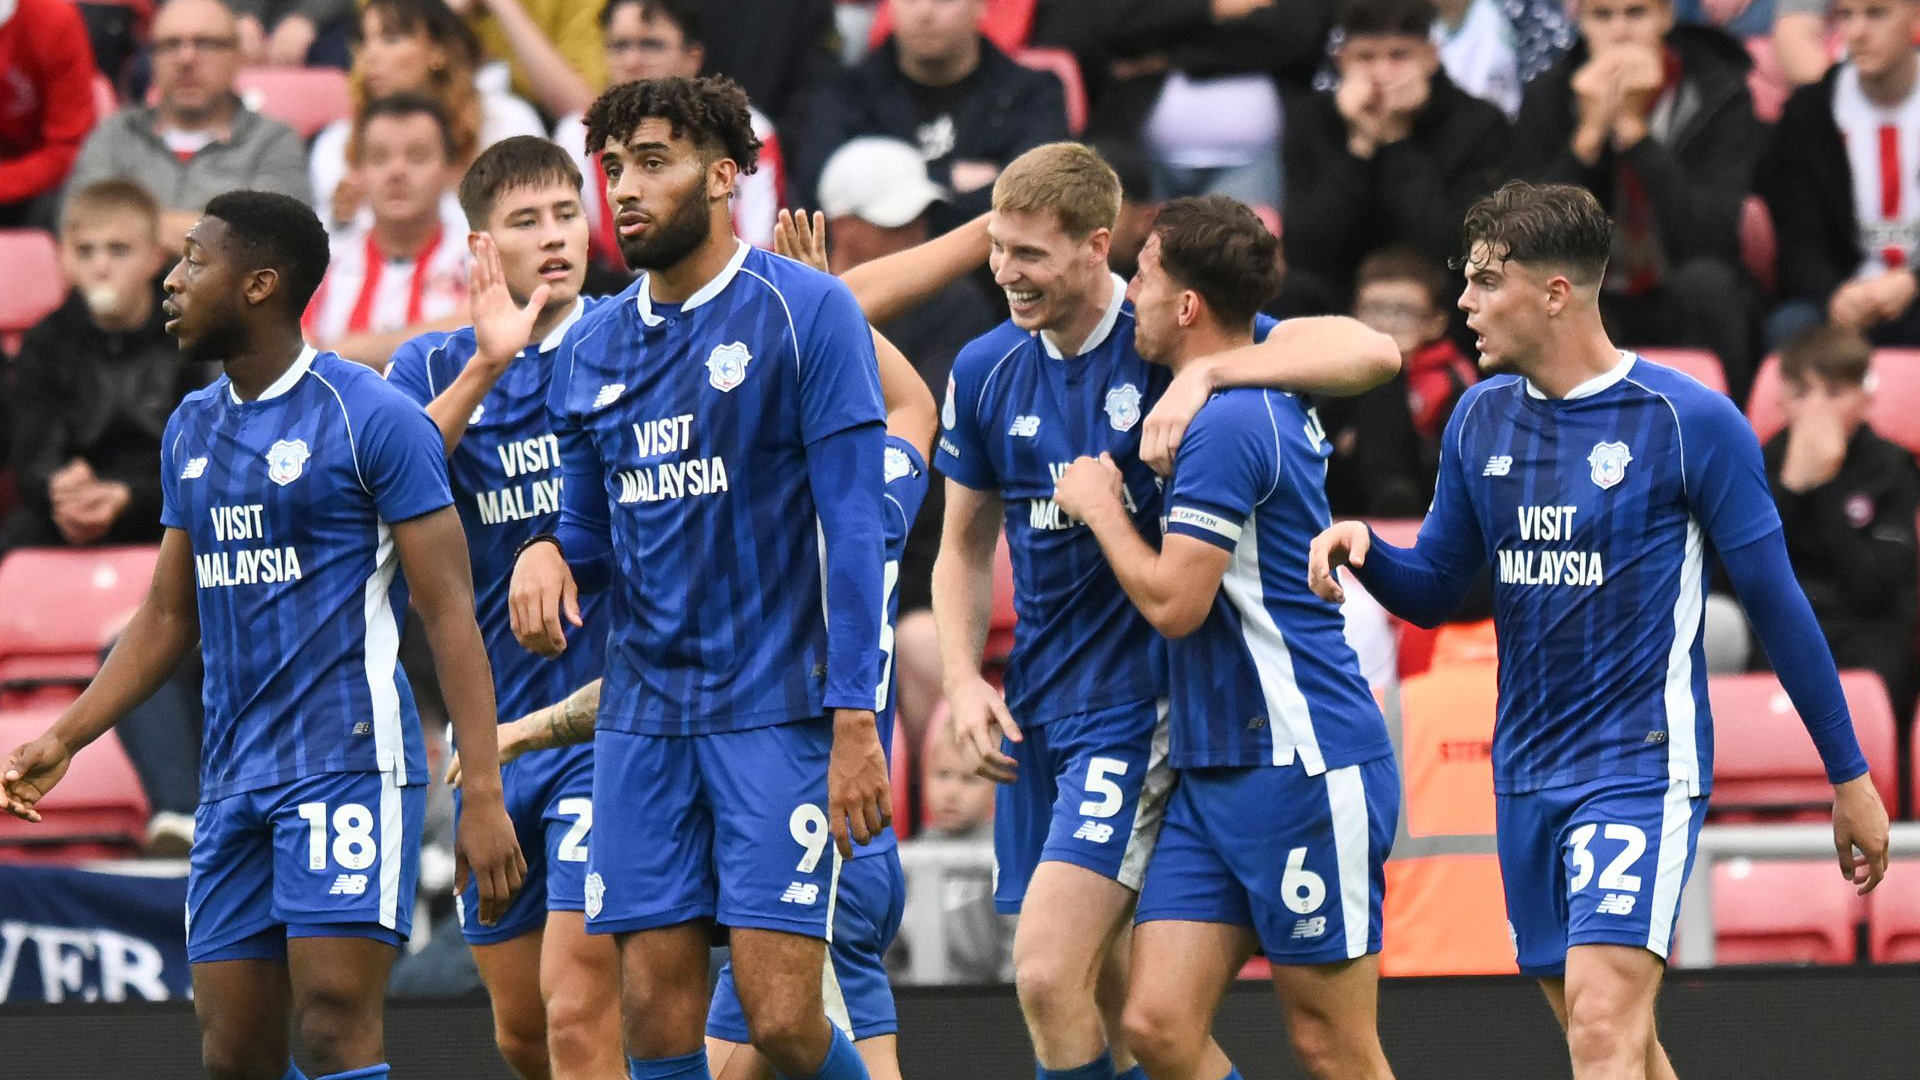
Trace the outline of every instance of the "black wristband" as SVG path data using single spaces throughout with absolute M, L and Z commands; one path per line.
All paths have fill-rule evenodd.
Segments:
M 514 561 L 517 562 L 520 556 L 533 546 L 540 543 L 551 543 L 559 550 L 564 560 L 564 550 L 557 536 L 549 531 L 533 535 L 519 545 L 514 552 Z

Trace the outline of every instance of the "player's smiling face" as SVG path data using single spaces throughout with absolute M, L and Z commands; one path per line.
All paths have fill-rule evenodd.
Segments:
M 1108 272 L 1106 259 L 1111 230 L 1102 228 L 1079 240 L 1069 235 L 1053 214 L 995 211 L 989 220 L 990 264 L 997 284 L 1005 290 L 1013 322 L 1023 330 L 1055 329 L 1071 322 L 1094 298 L 1098 284 Z
M 724 204 L 733 193 L 736 165 L 728 158 L 713 160 L 689 139 L 674 133 L 671 122 L 652 116 L 642 122 L 625 140 L 609 137 L 601 159 L 609 201 L 615 212 L 619 246 L 629 267 L 636 269 L 660 269 L 678 264 L 706 242 L 713 231 L 714 203 Z
M 163 304 L 166 331 L 175 336 L 184 357 L 197 360 L 223 360 L 240 351 L 246 333 L 240 315 L 249 275 L 232 260 L 228 226 L 218 218 L 202 218 L 186 235 L 183 256 L 166 277 L 164 287 L 169 297 Z
M 497 195 L 488 217 L 487 231 L 498 247 L 509 293 L 517 304 L 523 304 L 541 284 L 550 286 L 548 309 L 570 306 L 580 296 L 586 271 L 589 230 L 577 191 L 560 182 L 545 181 L 532 185 L 505 189 Z

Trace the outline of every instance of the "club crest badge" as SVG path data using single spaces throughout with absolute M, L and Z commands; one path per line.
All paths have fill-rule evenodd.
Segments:
M 268 476 L 277 485 L 284 486 L 299 478 L 303 473 L 305 464 L 311 455 L 308 445 L 302 439 L 275 441 L 265 455 L 269 467 Z
M 903 450 L 894 446 L 888 446 L 884 452 L 884 482 L 889 484 L 896 480 L 909 475 L 914 470 L 911 461 Z
M 715 347 L 706 362 L 710 385 L 723 392 L 728 392 L 740 385 L 744 380 L 748 363 L 753 359 L 746 346 L 739 341 Z
M 605 889 L 603 880 L 598 873 L 589 873 L 584 884 L 585 915 L 590 919 L 599 916 L 604 907 Z
M 1609 489 L 1619 484 L 1624 478 L 1626 467 L 1633 459 L 1628 447 L 1623 442 L 1600 442 L 1594 446 L 1588 457 L 1591 480 L 1602 489 Z
M 1142 394 L 1133 383 L 1127 383 L 1108 391 L 1105 402 L 1105 409 L 1112 429 L 1126 433 L 1136 426 L 1141 417 Z

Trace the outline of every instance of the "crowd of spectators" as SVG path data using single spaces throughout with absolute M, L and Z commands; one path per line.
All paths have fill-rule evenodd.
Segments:
M 0 374 L 0 452 L 18 495 L 0 527 L 0 548 L 154 541 L 158 437 L 170 408 L 214 373 L 182 367 L 162 329 L 158 281 L 203 205 L 222 190 L 262 187 L 311 200 L 332 234 L 332 267 L 304 322 L 310 341 L 379 369 L 405 337 L 466 322 L 466 228 L 453 194 L 464 168 L 484 147 L 514 134 L 550 135 L 579 156 L 594 239 L 594 289 L 626 282 L 580 115 L 610 81 L 708 73 L 735 77 L 752 95 L 763 163 L 735 195 L 736 231 L 764 247 L 783 205 L 824 211 L 836 273 L 947 233 L 982 214 L 999 171 L 1027 148 L 1070 137 L 1094 143 L 1122 175 L 1126 196 L 1112 261 L 1126 275 L 1160 203 L 1184 195 L 1221 192 L 1248 202 L 1281 234 L 1287 278 L 1275 314 L 1351 313 L 1396 339 L 1405 370 L 1387 387 L 1321 408 L 1334 451 L 1327 479 L 1336 514 L 1417 518 L 1430 498 L 1449 412 L 1480 372 L 1454 303 L 1459 220 L 1468 203 L 1510 177 L 1580 183 L 1596 193 L 1616 223 L 1602 310 L 1620 344 L 1704 349 L 1743 403 L 1768 356 L 1777 354 L 1789 423 L 1765 451 L 1796 566 L 1842 663 L 1878 671 L 1905 716 L 1919 691 L 1914 523 L 1920 488 L 1912 456 L 1865 423 L 1874 347 L 1920 345 L 1920 0 L 1259 0 L 166 0 L 128 23 L 83 0 L 0 0 L 0 228 L 52 231 L 72 294 L 24 337 Z M 927 587 L 941 516 L 937 488 L 911 540 L 902 582 L 901 689 L 908 741 L 926 770 L 917 794 L 935 832 L 968 836 L 989 815 L 927 737 L 939 700 Z M 958 347 L 1005 317 L 1005 301 L 985 273 L 961 279 L 883 328 L 939 395 Z M 347 107 L 308 138 L 242 93 L 246 68 L 339 68 Z

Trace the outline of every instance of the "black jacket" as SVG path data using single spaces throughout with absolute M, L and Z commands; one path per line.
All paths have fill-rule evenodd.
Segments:
M 1800 495 L 1786 490 L 1779 481 L 1789 435 L 1783 430 L 1764 447 L 1765 466 L 1783 525 L 1793 571 L 1823 626 L 1839 623 L 1881 622 L 1901 626 L 1902 640 L 1912 641 L 1916 616 L 1916 511 L 1920 511 L 1920 474 L 1910 453 L 1861 425 L 1849 443 L 1843 465 L 1833 481 Z
M 985 161 L 1004 166 L 1029 148 L 1069 137 L 1063 87 L 1052 74 L 1023 67 L 983 38 L 980 66 L 952 89 L 953 142 L 950 151 L 928 161 L 928 173 L 935 183 L 950 187 L 950 170 L 955 161 Z M 921 147 L 920 131 L 923 122 L 916 106 L 915 87 L 900 69 L 896 43 L 890 38 L 864 61 L 817 95 L 806 140 L 797 159 L 797 187 L 817 206 L 817 183 L 828 159 L 842 144 L 858 136 L 881 135 Z M 930 220 L 936 234 L 988 211 L 992 197 L 990 184 L 935 208 Z
M 1772 216 L 1778 242 L 1778 280 L 1782 298 L 1804 299 L 1824 306 L 1833 292 L 1852 276 L 1863 260 L 1854 203 L 1851 172 L 1841 133 L 1833 118 L 1835 85 L 1843 65 L 1835 64 L 1820 82 L 1800 88 L 1787 100 L 1759 173 L 1760 189 Z
M 1385 247 L 1408 247 L 1441 263 L 1458 252 L 1462 215 L 1474 199 L 1498 185 L 1512 134 L 1501 110 L 1462 91 L 1441 72 L 1435 72 L 1427 106 L 1415 117 L 1409 138 L 1378 148 L 1369 161 L 1349 153 L 1347 128 L 1331 93 L 1298 94 L 1289 99 L 1282 153 L 1285 189 L 1283 244 L 1289 272 L 1311 276 L 1336 296 L 1347 296 L 1360 260 Z
M 1527 86 L 1514 131 L 1513 175 L 1527 180 L 1578 184 L 1589 189 L 1614 214 L 1617 164 L 1629 165 L 1645 190 L 1667 259 L 1675 266 L 1698 257 L 1713 257 L 1739 265 L 1739 220 L 1766 137 L 1746 83 L 1751 58 L 1738 41 L 1713 28 L 1683 26 L 1669 32 L 1666 41 L 1680 59 L 1683 84 L 1698 95 L 1697 106 L 1663 145 L 1651 137 L 1617 154 L 1609 146 L 1591 168 L 1580 163 L 1571 149 L 1577 125 L 1577 99 L 1570 82 L 1591 56 L 1584 41 Z

